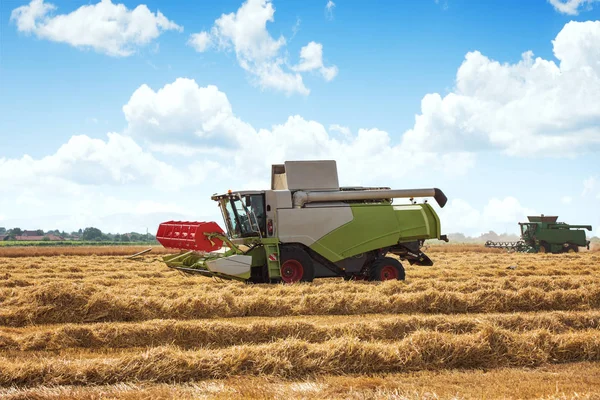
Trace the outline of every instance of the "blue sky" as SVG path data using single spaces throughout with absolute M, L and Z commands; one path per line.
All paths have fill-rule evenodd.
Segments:
M 569 223 L 593 223 L 596 235 L 600 233 L 600 69 L 600 4 L 593 1 L 507 1 L 497 2 L 434 0 L 365 3 L 339 0 L 328 10 L 328 1 L 302 1 L 141 2 L 5 1 L 0 6 L 0 226 L 69 230 L 92 225 L 111 231 L 154 229 L 162 217 L 219 218 L 208 198 L 213 192 L 248 185 L 267 187 L 270 163 L 295 158 L 336 158 L 346 184 L 381 184 L 401 188 L 432 186 L 443 188 L 452 202 L 442 213 L 445 230 L 476 234 L 490 230 L 514 232 L 526 213 L 556 214 Z M 206 43 L 193 45 L 190 35 L 203 33 Z M 132 18 L 132 9 L 145 4 L 139 19 Z

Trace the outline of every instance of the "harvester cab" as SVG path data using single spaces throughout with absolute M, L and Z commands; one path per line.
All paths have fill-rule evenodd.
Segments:
M 164 247 L 179 249 L 181 253 L 166 256 L 162 258 L 168 266 L 188 273 L 260 283 L 310 281 L 317 277 L 343 277 L 347 279 L 375 280 L 404 279 L 405 271 L 399 259 L 418 265 L 433 265 L 432 261 L 420 250 L 426 239 L 448 239 L 441 234 L 440 221 L 433 207 L 425 201 L 417 204 L 414 198 L 433 197 L 442 208 L 448 200 L 440 189 L 422 189 L 392 190 L 386 187 L 339 187 L 336 161 L 323 160 L 318 161 L 289 161 L 271 166 L 271 189 L 254 191 L 231 191 L 221 194 L 215 194 L 210 198 L 218 203 L 225 225 L 226 233 L 214 222 L 191 222 L 171 221 L 160 224 L 156 238 Z M 393 198 L 411 198 L 410 204 L 392 205 Z M 228 250 L 216 253 L 224 245 Z M 387 257 L 388 253 L 394 254 L 399 258 Z

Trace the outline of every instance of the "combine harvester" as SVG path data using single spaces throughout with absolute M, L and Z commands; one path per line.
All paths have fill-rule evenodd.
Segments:
M 426 239 L 448 240 L 441 232 L 439 218 L 432 206 L 425 201 L 419 204 L 412 199 L 418 197 L 433 197 L 441 208 L 446 204 L 447 198 L 440 189 L 393 190 L 379 187 L 339 187 L 336 161 L 289 161 L 272 166 L 271 190 L 241 191 L 214 195 L 210 198 L 218 203 L 227 229 L 227 234 L 214 222 L 191 222 L 171 221 L 160 224 L 156 237 L 164 247 L 182 250 L 179 254 L 167 255 L 162 260 L 170 267 L 188 273 L 258 283 L 311 281 L 321 277 L 343 277 L 347 279 L 379 281 L 405 278 L 404 268 L 398 259 L 386 256 L 389 252 L 412 264 L 428 266 L 434 264 L 420 249 Z M 410 204 L 392 205 L 393 198 L 409 198 Z
M 557 222 L 558 216 L 542 216 L 528 216 L 529 222 L 519 223 L 521 231 L 521 240 L 514 242 L 500 242 L 486 241 L 485 246 L 491 248 L 502 248 L 510 251 L 534 253 L 557 253 L 568 252 L 573 253 L 579 251 L 579 247 L 585 247 L 589 250 L 590 241 L 586 240 L 585 229 L 592 231 L 591 225 L 570 225 L 561 222 Z

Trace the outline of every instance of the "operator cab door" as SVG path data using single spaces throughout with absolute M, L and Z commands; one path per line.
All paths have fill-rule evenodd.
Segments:
M 243 197 L 245 202 L 246 207 L 251 215 L 254 225 L 254 232 L 259 231 L 261 237 L 266 237 L 266 221 L 265 198 L 265 194 L 254 194 L 252 195 L 247 195 Z
M 221 206 L 229 235 L 232 239 L 252 237 L 262 237 L 266 236 L 266 219 L 264 203 L 264 194 L 254 194 L 237 197 L 236 195 L 221 199 Z

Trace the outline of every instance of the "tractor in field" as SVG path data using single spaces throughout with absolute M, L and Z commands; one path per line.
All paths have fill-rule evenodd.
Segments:
M 519 223 L 521 232 L 521 239 L 516 242 L 499 242 L 487 241 L 485 246 L 492 248 L 503 248 L 510 251 L 534 253 L 547 253 L 578 252 L 580 247 L 586 247 L 589 249 L 590 241 L 587 240 L 584 229 L 591 231 L 593 226 L 587 225 L 571 225 L 561 222 L 557 222 L 558 216 L 528 216 L 528 222 Z
M 177 254 L 164 256 L 163 260 L 169 267 L 193 274 L 258 283 L 311 281 L 315 278 L 328 277 L 342 277 L 348 280 L 405 280 L 405 271 L 399 259 L 418 265 L 433 265 L 433 261 L 420 250 L 426 239 L 449 240 L 441 232 L 439 216 L 426 200 L 418 204 L 413 198 L 433 197 L 441 208 L 446 204 L 447 198 L 440 189 L 422 189 L 392 190 L 386 187 L 339 187 L 336 162 L 331 160 L 315 161 L 289 161 L 271 166 L 271 190 L 235 191 L 214 195 L 210 198 L 218 203 L 227 233 L 216 222 L 193 222 L 171 221 L 160 224 L 156 237 L 164 247 L 182 250 Z M 410 204 L 392 204 L 394 198 L 410 198 Z

